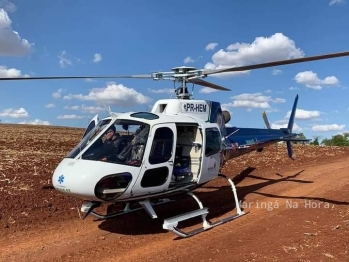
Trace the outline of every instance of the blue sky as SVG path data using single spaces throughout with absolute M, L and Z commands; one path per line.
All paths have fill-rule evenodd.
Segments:
M 348 27 L 349 21 L 349 4 L 342 0 L 292 0 L 278 1 L 274 0 L 200 1 L 157 1 L 153 0 L 115 1 L 103 1 L 69 0 L 53 1 L 0 0 L 0 77 L 27 76 L 100 75 L 146 74 L 156 71 L 170 71 L 172 67 L 185 65 L 200 68 L 217 68 L 243 65 L 329 53 L 348 51 L 349 43 Z M 230 92 L 211 92 L 205 88 L 195 87 L 195 99 L 208 99 L 218 101 L 232 114 L 230 125 L 244 127 L 265 127 L 260 113 L 266 110 L 270 121 L 275 129 L 285 125 L 296 93 L 300 96 L 296 118 L 295 131 L 302 132 L 309 138 L 316 136 L 324 138 L 349 130 L 349 78 L 348 73 L 349 57 L 339 58 L 256 70 L 227 76 L 212 76 L 204 79 L 231 89 Z M 171 97 L 169 91 L 174 86 L 172 82 L 146 80 L 117 79 L 107 80 L 0 81 L 0 118 L 2 122 L 17 123 L 47 124 L 65 126 L 85 127 L 91 117 L 98 113 L 103 117 L 107 115 L 103 105 L 110 105 L 113 111 L 120 112 L 149 110 L 156 100 Z

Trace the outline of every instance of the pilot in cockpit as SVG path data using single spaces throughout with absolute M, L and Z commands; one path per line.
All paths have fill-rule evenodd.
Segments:
M 143 154 L 149 131 L 149 126 L 147 125 L 142 125 L 136 130 L 135 135 L 132 141 L 122 150 L 118 156 L 119 159 L 123 161 L 128 161 L 128 164 L 133 165 L 138 165 L 142 160 Z
M 112 125 L 101 138 L 102 144 L 95 153 L 95 158 L 103 161 L 107 161 L 110 156 L 112 156 L 115 150 L 115 146 L 117 142 L 120 137 L 120 133 L 116 133 L 116 129 L 114 125 Z

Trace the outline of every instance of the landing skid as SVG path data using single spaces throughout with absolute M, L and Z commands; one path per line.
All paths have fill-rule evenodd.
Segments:
M 157 218 L 157 216 L 152 206 L 154 206 L 171 202 L 173 202 L 173 200 L 167 199 L 162 199 L 157 202 L 151 202 L 148 200 L 139 201 L 138 203 L 142 206 L 141 207 L 135 208 L 131 208 L 131 204 L 130 203 L 126 203 L 126 205 L 124 209 L 118 212 L 103 215 L 93 211 L 93 209 L 100 206 L 100 202 L 84 202 L 81 207 L 81 212 L 85 213 L 83 217 L 83 219 L 89 215 L 90 214 L 98 218 L 103 220 L 112 218 L 130 213 L 144 209 L 153 219 Z
M 241 209 L 239 203 L 235 185 L 231 179 L 225 175 L 219 173 L 219 176 L 224 178 L 230 183 L 232 190 L 236 207 L 237 213 L 233 215 L 212 223 L 206 220 L 206 217 L 208 213 L 208 208 L 203 207 L 203 205 L 197 196 L 191 192 L 186 193 L 193 197 L 199 205 L 199 209 L 176 216 L 169 218 L 164 220 L 163 229 L 171 231 L 180 237 L 186 238 L 192 236 L 209 229 L 235 219 L 245 214 Z M 85 213 L 83 219 L 90 214 L 100 219 L 107 219 L 112 218 L 134 212 L 143 209 L 154 219 L 158 218 L 152 206 L 168 203 L 174 201 L 169 199 L 161 199 L 156 202 L 152 202 L 148 199 L 137 202 L 142 206 L 137 208 L 131 208 L 131 204 L 127 202 L 124 209 L 118 212 L 103 215 L 93 211 L 95 208 L 100 206 L 102 204 L 99 202 L 84 202 L 81 207 L 81 211 Z M 178 223 L 192 218 L 196 217 L 201 215 L 202 219 L 202 227 L 191 231 L 186 233 L 178 228 Z
M 205 219 L 208 213 L 208 209 L 203 207 L 202 203 L 197 196 L 190 192 L 188 194 L 194 198 L 197 202 L 199 206 L 199 209 L 186 213 L 166 219 L 165 220 L 163 226 L 164 229 L 171 231 L 180 237 L 187 238 L 185 237 L 190 237 L 204 231 L 227 222 L 235 219 L 245 214 L 241 209 L 239 203 L 237 195 L 236 188 L 232 180 L 228 177 L 222 174 L 218 175 L 228 180 L 232 188 L 233 193 L 237 212 L 236 214 L 220 220 L 216 222 L 211 223 Z M 179 222 L 187 220 L 196 217 L 201 215 L 203 224 L 201 228 L 196 229 L 186 233 L 177 227 Z

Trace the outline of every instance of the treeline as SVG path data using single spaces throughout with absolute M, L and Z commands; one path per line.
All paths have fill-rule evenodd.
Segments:
M 349 133 L 345 133 L 341 134 L 338 134 L 331 137 L 333 138 L 328 139 L 326 138 L 321 141 L 320 142 L 320 137 L 315 137 L 310 143 L 311 145 L 315 145 L 334 146 L 349 146 Z

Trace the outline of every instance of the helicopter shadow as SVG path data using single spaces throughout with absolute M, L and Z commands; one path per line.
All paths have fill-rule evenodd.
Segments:
M 349 202 L 330 199 L 322 197 L 302 196 L 284 196 L 286 195 L 281 196 L 279 195 L 261 192 L 257 192 L 262 188 L 276 183 L 282 182 L 286 182 L 307 183 L 315 183 L 312 181 L 303 180 L 295 179 L 305 170 L 303 170 L 293 175 L 287 176 L 284 177 L 281 173 L 276 173 L 276 175 L 282 178 L 278 179 L 271 179 L 249 174 L 248 177 L 258 180 L 262 180 L 266 182 L 257 183 L 252 185 L 239 187 L 238 185 L 237 187 L 238 192 L 241 199 L 245 199 L 246 195 L 250 193 L 258 194 L 259 195 L 272 198 L 287 199 L 310 200 L 318 201 L 323 202 L 329 203 L 337 205 L 348 205 Z M 237 184 L 244 179 L 238 178 L 238 181 L 233 182 Z
M 157 219 L 153 219 L 143 210 L 138 211 L 111 219 L 104 220 L 97 226 L 102 230 L 112 233 L 115 233 L 127 235 L 141 235 L 152 234 L 167 233 L 167 230 L 162 229 L 163 220 L 167 218 L 188 212 L 198 209 L 197 203 L 189 196 L 184 194 L 171 198 L 176 201 L 170 203 L 154 207 L 158 217 Z M 207 192 L 195 192 L 203 204 L 208 207 L 210 212 L 207 218 L 212 219 L 223 215 L 235 208 L 231 187 L 227 185 L 225 186 L 214 187 L 206 186 L 204 188 L 212 191 Z M 248 194 L 254 192 L 250 190 L 257 190 L 276 182 L 274 181 L 270 182 L 266 182 L 260 183 L 260 186 L 256 185 L 248 189 L 245 187 L 241 188 L 237 187 L 240 201 Z M 249 167 L 244 170 L 233 179 L 234 183 L 236 184 L 242 181 L 247 177 L 256 169 Z M 181 227 L 190 227 L 201 223 L 201 217 L 197 217 L 190 220 L 184 221 L 180 223 Z M 94 221 L 98 222 L 101 220 L 96 220 Z
M 128 235 L 139 235 L 167 233 L 167 230 L 161 229 L 164 219 L 198 209 L 197 202 L 193 200 L 190 196 L 184 194 L 171 198 L 176 201 L 153 207 L 159 218 L 153 219 L 143 210 L 137 211 L 132 213 L 102 221 L 98 226 L 102 230 L 113 233 Z M 240 203 L 244 201 L 247 195 L 254 193 L 262 195 L 266 197 L 280 198 L 311 199 L 322 201 L 335 204 L 349 204 L 349 203 L 332 200 L 324 198 L 308 197 L 303 196 L 295 197 L 280 196 L 258 192 L 260 190 L 271 185 L 284 182 L 305 183 L 313 183 L 313 181 L 302 180 L 297 178 L 301 175 L 304 169 L 292 175 L 284 176 L 280 173 L 276 173 L 277 179 L 265 178 L 251 173 L 256 169 L 253 167 L 248 167 L 241 172 L 232 179 L 236 186 Z M 216 220 L 230 212 L 235 212 L 235 204 L 231 186 L 204 186 L 203 190 L 195 191 L 195 195 L 200 199 L 204 206 L 209 207 L 209 213 L 207 217 L 208 220 Z M 202 221 L 200 216 L 186 221 L 180 222 L 180 227 L 201 226 Z M 256 180 L 262 180 L 262 182 L 255 183 L 251 185 L 238 186 L 245 178 L 250 178 Z

